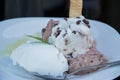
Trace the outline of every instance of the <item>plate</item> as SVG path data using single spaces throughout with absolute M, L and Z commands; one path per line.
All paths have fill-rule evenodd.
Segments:
M 21 41 L 22 44 L 22 40 L 25 35 L 32 35 L 36 33 L 36 32 L 40 32 L 43 27 L 46 27 L 47 22 L 51 19 L 58 20 L 62 19 L 60 18 L 16 18 L 14 19 L 7 20 L 0 22 L 0 56 L 1 54 L 0 60 L 0 67 L 1 65 L 3 69 L 4 67 L 4 70 L 6 73 L 5 69 L 7 69 L 7 65 L 6 67 L 5 64 L 11 64 L 10 61 L 9 56 L 12 50 L 15 47 L 15 43 L 17 44 L 21 44 L 17 41 Z M 89 20 L 90 22 L 91 27 L 91 31 L 93 36 L 96 41 L 97 45 L 97 49 L 106 56 L 109 61 L 115 61 L 120 60 L 120 41 L 120 36 L 118 32 L 110 26 L 104 23 L 97 21 L 93 20 Z M 115 66 L 117 67 L 114 67 L 100 71 L 97 71 L 93 73 L 77 77 L 78 78 L 74 78 L 74 80 L 107 80 L 111 80 L 115 78 L 120 75 L 120 66 Z M 15 68 L 11 67 L 6 71 L 13 75 L 18 77 L 21 78 L 21 76 L 13 74 L 10 69 L 14 69 Z M 7 74 L 5 73 L 0 73 L 0 76 L 5 77 L 3 76 Z M 24 78 L 29 75 L 27 74 L 26 73 L 23 78 L 26 79 L 29 77 Z M 6 61 L 6 63 L 2 63 L 5 61 Z M 18 73 L 20 72 L 19 70 Z M 31 75 L 28 76 L 30 77 Z M 14 43 L 14 47 L 13 46 Z

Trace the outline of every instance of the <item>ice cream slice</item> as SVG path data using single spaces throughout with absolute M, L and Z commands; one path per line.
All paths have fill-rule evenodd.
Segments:
M 30 72 L 35 72 L 41 75 L 49 75 L 54 77 L 59 76 L 63 76 L 63 73 L 68 70 L 68 64 L 67 60 L 64 56 L 62 52 L 61 54 L 58 49 L 51 45 L 39 43 L 27 43 L 25 44 L 24 44 L 20 46 L 14 50 L 13 51 L 11 55 L 12 56 L 10 56 L 14 63 L 14 64 L 18 64 L 19 66 L 24 68 L 25 69 Z
M 65 56 L 69 56 L 72 55 L 70 56 L 75 57 L 79 54 L 82 54 L 87 52 L 92 46 L 93 42 L 93 39 L 91 35 L 89 23 L 82 15 L 80 18 L 71 18 L 60 20 L 58 24 L 54 25 L 52 24 L 56 21 L 50 20 L 52 21 L 49 21 L 48 25 L 45 30 L 43 34 L 43 39 L 47 41 L 56 47 L 60 50 L 60 52 L 64 53 Z M 45 34 L 49 34 L 49 36 L 47 35 Z M 53 25 L 50 25 L 51 24 Z

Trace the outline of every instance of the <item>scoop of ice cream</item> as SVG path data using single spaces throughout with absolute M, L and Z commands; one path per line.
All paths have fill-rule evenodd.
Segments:
M 96 48 L 95 42 L 92 47 L 89 51 L 84 54 L 80 54 L 75 58 L 68 58 L 69 68 L 68 72 L 70 73 L 81 68 L 95 65 L 106 63 L 108 61 L 103 54 L 99 52 Z M 92 69 L 86 70 L 76 73 L 77 75 L 89 73 L 94 71 L 100 68 L 96 68 Z
M 93 40 L 93 38 L 91 34 L 91 31 L 89 21 L 82 16 L 78 18 L 66 18 L 62 20 L 56 21 L 50 20 L 48 23 L 47 27 L 44 29 L 43 34 L 43 39 L 47 41 L 53 45 L 57 48 L 59 49 L 59 51 L 63 53 L 66 58 L 67 58 L 69 67 L 68 72 L 70 73 L 78 69 L 89 66 L 105 63 L 107 62 L 107 59 L 96 49 L 95 40 Z M 96 70 L 98 69 L 90 69 L 92 70 L 88 70 L 77 73 L 78 74 L 83 74 L 91 72 Z M 57 21 L 57 25 L 56 23 Z
M 14 63 L 15 64 L 17 64 L 27 70 L 31 72 L 36 72 L 40 74 L 41 75 L 48 75 L 56 77 L 57 76 L 62 76 L 64 72 L 68 70 L 68 65 L 67 60 L 62 53 L 60 53 L 58 49 L 51 45 L 46 44 L 34 43 L 28 43 L 24 44 L 20 46 L 14 50 L 13 51 L 11 55 L 12 56 L 10 56 Z
M 58 21 L 60 22 L 56 25 L 48 25 L 45 30 L 47 31 L 44 32 L 43 33 L 43 39 L 46 36 L 48 37 L 48 42 L 50 43 L 59 49 L 61 53 L 62 52 L 65 56 L 70 56 L 75 57 L 79 54 L 83 54 L 83 53 L 87 52 L 92 45 L 93 43 L 93 39 L 91 35 L 90 28 L 88 20 L 87 20 L 82 16 L 79 18 L 70 18 L 66 19 L 68 18 Z M 48 36 L 46 35 L 44 34 L 49 32 L 47 30 L 49 29 L 50 33 L 49 31 L 50 35 Z M 52 20 L 47 24 L 50 24 L 54 22 L 54 23 L 56 22 Z

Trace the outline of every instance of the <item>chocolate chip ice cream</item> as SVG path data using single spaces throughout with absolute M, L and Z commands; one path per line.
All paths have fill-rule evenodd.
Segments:
M 43 35 L 43 39 L 47 41 L 51 44 L 58 48 L 60 52 L 62 52 L 68 61 L 69 68 L 68 73 L 70 73 L 76 70 L 84 67 L 91 66 L 99 64 L 106 63 L 107 61 L 107 60 L 102 53 L 101 53 L 97 50 L 95 40 L 94 40 L 92 35 L 91 34 L 91 28 L 88 20 L 81 16 L 82 17 L 72 18 L 65 18 L 62 20 L 58 21 L 50 20 L 46 28 L 44 28 Z M 94 69 L 90 70 L 84 71 L 77 73 L 78 74 L 76 75 L 81 74 L 89 73 L 96 70 L 98 69 Z

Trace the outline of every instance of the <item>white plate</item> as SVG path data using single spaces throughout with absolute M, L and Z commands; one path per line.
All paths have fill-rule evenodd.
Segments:
M 8 46 L 12 45 L 15 42 L 21 39 L 23 36 L 28 35 L 32 35 L 37 32 L 41 31 L 42 28 L 46 26 L 47 22 L 52 18 L 16 18 L 18 19 L 12 19 L 0 22 L 0 55 L 5 55 L 9 54 L 4 52 Z M 91 28 L 92 28 L 92 32 L 93 36 L 96 41 L 97 45 L 97 49 L 105 55 L 109 60 L 110 61 L 115 61 L 120 60 L 120 36 L 118 32 L 110 26 L 101 22 L 96 21 L 92 20 L 90 20 Z M 120 66 L 116 66 L 102 71 L 98 71 L 87 75 L 82 76 L 78 78 L 73 79 L 75 80 L 107 80 L 111 80 L 120 75 Z M 0 62 L 4 61 L 7 58 L 2 58 Z M 62 18 L 60 18 L 54 18 L 52 19 L 58 20 Z M 6 67 L 7 66 L 3 67 L 6 68 Z M 0 66 L 2 65 L 1 63 Z

